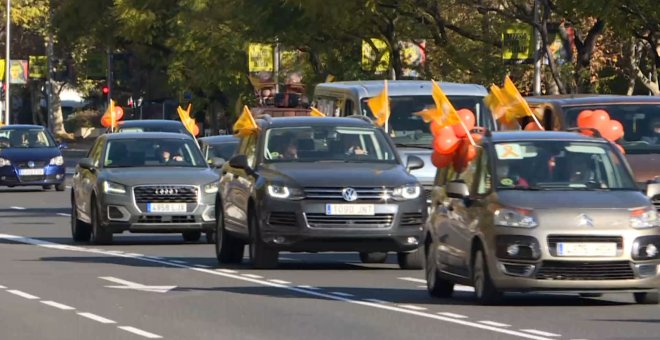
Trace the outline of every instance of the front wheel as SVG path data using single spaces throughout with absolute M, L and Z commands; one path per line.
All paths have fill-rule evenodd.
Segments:
M 91 237 L 91 229 L 90 225 L 79 220 L 77 214 L 76 203 L 72 196 L 71 205 L 72 205 L 71 216 L 71 228 L 72 238 L 74 242 L 89 242 Z
M 657 292 L 653 293 L 647 292 L 643 292 L 639 293 L 634 293 L 634 298 L 637 304 L 656 304 L 660 303 L 660 294 Z
M 482 250 L 478 250 L 475 255 L 473 267 L 473 282 L 475 291 L 475 295 L 480 304 L 487 305 L 494 304 L 500 300 L 502 296 L 501 292 L 498 291 L 491 280 L 487 263 L 484 252 Z
M 91 216 L 92 224 L 91 231 L 92 229 L 91 241 L 93 244 L 102 245 L 111 244 L 113 241 L 113 233 L 106 230 L 101 226 L 100 216 L 96 202 L 92 199 Z
M 437 268 L 435 248 L 432 244 L 428 244 L 425 248 L 426 257 L 425 266 L 425 274 L 428 292 L 431 297 L 448 298 L 452 296 L 454 289 L 454 283 L 446 280 L 441 277 L 438 268 Z
M 205 236 L 207 244 L 215 244 L 216 237 L 215 236 L 215 232 L 212 232 L 210 231 L 205 233 Z
M 56 192 L 57 191 L 61 192 L 65 190 L 66 186 L 65 187 L 65 183 L 62 183 L 55 185 Z
M 263 269 L 272 269 L 277 267 L 278 263 L 278 257 L 279 253 L 277 250 L 273 249 L 263 242 L 260 236 L 260 232 L 258 222 L 258 218 L 254 215 L 254 211 L 251 211 L 249 216 L 250 234 L 250 258 L 254 268 Z
M 422 269 L 424 264 L 424 253 L 419 249 L 412 252 L 401 252 L 397 253 L 397 260 L 399 265 L 401 269 Z
M 214 240 L 217 260 L 221 264 L 238 264 L 242 262 L 244 250 L 244 243 L 227 233 L 224 227 L 224 214 L 219 210 L 216 215 L 216 230 Z

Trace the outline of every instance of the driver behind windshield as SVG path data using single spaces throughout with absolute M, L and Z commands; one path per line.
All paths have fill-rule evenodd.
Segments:
M 651 125 L 651 135 L 647 137 L 647 136 L 642 137 L 641 140 L 648 143 L 652 145 L 655 144 L 660 144 L 660 118 L 655 118 L 657 119 L 654 119 Z
M 358 136 L 354 135 L 343 135 L 342 139 L 345 149 L 345 153 L 347 156 L 356 155 L 367 155 L 367 151 L 363 149 L 359 140 Z

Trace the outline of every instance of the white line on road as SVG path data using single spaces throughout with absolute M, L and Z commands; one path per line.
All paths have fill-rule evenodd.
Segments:
M 9 208 L 16 210 L 26 210 L 26 208 L 24 207 L 16 206 L 12 206 Z
M 41 303 L 63 310 L 74 310 L 75 308 L 70 306 L 59 303 L 52 301 L 40 301 Z
M 229 269 L 217 269 L 217 271 L 225 273 L 228 273 L 233 274 L 238 273 L 238 271 Z
M 6 289 L 7 287 L 0 285 L 0 289 Z
M 399 277 L 398 279 L 406 281 L 414 282 L 418 283 L 422 283 L 426 284 L 426 280 L 422 279 L 415 278 L 409 277 Z
M 481 320 L 483 321 L 479 321 L 480 323 L 493 326 L 496 327 L 509 327 L 512 325 L 497 322 L 486 320 Z
M 197 268 L 191 265 L 175 264 L 169 261 L 156 260 L 145 257 L 140 257 L 139 259 L 147 262 L 151 262 L 169 266 L 188 269 L 202 273 L 224 277 L 270 287 L 278 288 L 320 298 L 328 299 L 384 310 L 436 320 L 484 330 L 502 334 L 506 334 L 522 338 L 538 340 L 550 340 L 554 338 L 537 335 L 514 330 L 490 326 L 467 320 L 462 320 L 428 312 L 411 310 L 390 305 L 379 304 L 353 298 L 342 297 L 322 292 L 285 285 L 278 284 L 264 280 L 261 280 L 240 275 L 225 273 L 211 269 Z M 35 245 L 47 248 L 85 252 L 91 252 L 83 247 L 73 247 L 42 240 L 19 236 L 6 234 L 0 234 L 0 239 L 12 240 L 12 241 Z M 122 254 L 117 254 L 106 252 L 104 254 L 120 257 L 128 257 Z
M 257 279 L 261 279 L 264 277 L 259 275 L 253 274 L 240 274 L 242 275 L 249 278 Z
M 282 284 L 289 285 L 287 284 L 291 284 L 291 282 L 282 280 L 274 279 L 268 280 L 271 282 Z
M 460 314 L 453 313 L 449 312 L 441 312 L 436 314 L 440 315 L 453 318 L 464 319 L 468 318 L 467 316 Z
M 385 304 L 389 302 L 383 300 L 377 299 L 365 299 L 365 301 L 379 304 Z
M 308 285 L 298 285 L 297 288 L 305 289 L 310 290 L 321 290 L 321 288 L 315 287 Z
M 147 338 L 154 339 L 158 339 L 162 338 L 162 336 L 142 330 L 134 327 L 128 326 L 119 326 L 118 328 L 122 329 L 122 330 L 130 332 Z
M 426 280 L 417 278 L 409 277 L 398 277 L 398 279 L 405 281 L 413 282 L 418 283 L 422 283 L 426 284 Z M 473 292 L 474 288 L 469 286 L 459 285 L 455 285 L 454 289 L 455 291 L 468 292 Z M 419 285 L 418 288 L 426 288 L 426 285 Z
M 335 295 L 339 296 L 348 297 L 353 297 L 354 295 L 349 293 L 341 292 L 331 292 L 329 293 Z
M 39 297 L 35 296 L 25 292 L 18 290 L 7 290 L 7 292 L 24 298 L 32 300 L 39 299 Z
M 420 311 L 424 310 L 428 310 L 427 309 L 426 307 L 416 306 L 417 305 L 401 304 L 403 305 L 398 305 L 399 307 L 408 309 Z
M 532 329 L 521 329 L 521 331 L 529 333 L 546 337 L 559 337 L 562 335 L 553 333 Z
M 85 312 L 81 313 L 77 313 L 77 314 L 86 318 L 105 324 L 112 324 L 116 323 L 115 321 L 99 316 L 95 314 Z
M 69 217 L 72 215 L 68 213 L 57 213 L 57 215 L 62 216 Z

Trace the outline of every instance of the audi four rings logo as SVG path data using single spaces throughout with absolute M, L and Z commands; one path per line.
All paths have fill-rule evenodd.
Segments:
M 170 188 L 160 188 L 153 191 L 158 195 L 173 195 L 178 194 L 178 189 Z
M 344 188 L 342 192 L 342 196 L 344 200 L 350 202 L 355 201 L 358 199 L 358 195 L 355 189 L 351 188 Z

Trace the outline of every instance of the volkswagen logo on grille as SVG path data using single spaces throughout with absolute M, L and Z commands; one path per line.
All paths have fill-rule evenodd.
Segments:
M 29 168 L 34 168 L 35 166 L 35 162 L 33 161 L 29 161 L 27 164 Z
M 578 226 L 583 227 L 594 227 L 594 223 L 593 218 L 585 214 L 580 214 L 578 217 L 579 221 Z
M 358 195 L 355 189 L 351 188 L 346 188 L 342 190 L 342 196 L 344 200 L 350 202 L 355 201 L 358 199 Z
M 154 193 L 158 195 L 174 195 L 178 194 L 178 189 L 172 188 L 159 188 L 155 190 Z

